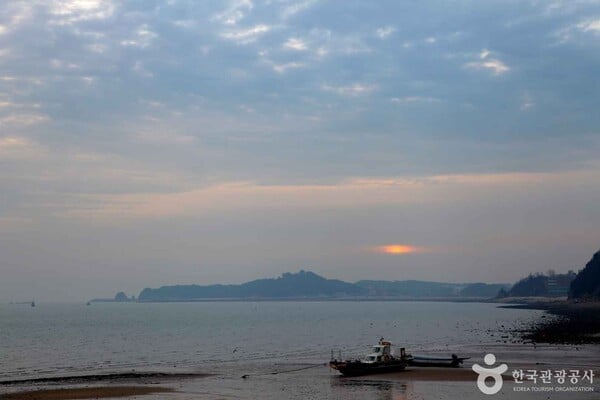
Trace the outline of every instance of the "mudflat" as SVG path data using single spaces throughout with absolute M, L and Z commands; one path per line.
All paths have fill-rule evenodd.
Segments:
M 173 392 L 174 390 L 170 388 L 154 386 L 106 386 L 103 387 L 69 388 L 28 391 L 19 392 L 0 395 L 0 400 L 69 400 L 80 399 L 113 398 L 125 397 L 137 395 L 143 395 L 160 393 Z
M 429 367 L 419 368 L 412 367 L 396 374 L 391 374 L 388 378 L 394 377 L 396 379 L 410 381 L 427 381 L 450 382 L 475 382 L 478 375 L 469 368 L 431 368 Z

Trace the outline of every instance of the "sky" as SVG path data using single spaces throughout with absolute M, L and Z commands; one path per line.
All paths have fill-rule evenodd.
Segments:
M 230 0 L 209 1 L 15 0 L 0 3 L 0 301 L 77 301 L 111 296 L 120 289 L 135 296 L 145 287 L 178 284 L 236 283 L 305 269 L 336 279 L 416 279 L 455 282 L 512 282 L 532 272 L 579 270 L 600 246 L 600 2 L 581 0 L 422 1 Z

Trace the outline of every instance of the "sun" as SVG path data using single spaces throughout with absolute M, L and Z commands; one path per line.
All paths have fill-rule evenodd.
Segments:
M 395 255 L 409 254 L 418 252 L 419 250 L 418 248 L 413 246 L 402 244 L 387 244 L 389 245 L 384 245 L 376 247 L 376 250 L 381 253 Z

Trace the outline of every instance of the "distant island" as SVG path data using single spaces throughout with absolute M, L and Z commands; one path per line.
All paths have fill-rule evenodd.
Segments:
M 513 284 L 503 283 L 448 283 L 413 280 L 392 281 L 374 280 L 363 280 L 352 283 L 334 279 L 328 279 L 310 271 L 301 270 L 296 273 L 284 273 L 280 277 L 255 280 L 241 284 L 187 285 L 176 285 L 143 289 L 137 298 L 128 296 L 123 292 L 117 293 L 114 298 L 102 299 L 94 299 L 89 302 L 174 302 L 220 300 L 236 300 L 343 299 L 452 300 L 456 301 L 497 300 L 531 297 L 545 297 L 568 298 L 576 300 L 596 299 L 600 298 L 600 250 L 593 257 L 579 273 L 573 271 L 563 274 L 557 274 L 550 270 L 547 274 L 531 274 Z
M 114 297 L 115 298 L 99 298 L 90 300 L 88 303 L 95 302 L 135 302 L 136 300 L 135 296 L 128 297 L 123 291 L 117 293 Z
M 139 302 L 187 301 L 237 299 L 332 299 L 355 298 L 373 298 L 378 299 L 389 298 L 408 299 L 415 298 L 419 299 L 436 298 L 488 298 L 493 297 L 502 289 L 510 289 L 510 284 L 462 283 L 444 283 L 412 280 L 400 281 L 375 281 L 365 280 L 351 283 L 338 280 L 325 278 L 313 272 L 302 270 L 296 273 L 284 273 L 279 278 L 261 279 L 237 285 L 184 285 L 164 286 L 155 289 L 149 288 L 142 290 L 138 297 Z

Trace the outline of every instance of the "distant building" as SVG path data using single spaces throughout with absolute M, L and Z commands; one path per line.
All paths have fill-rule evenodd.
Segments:
M 551 275 L 547 277 L 547 292 L 549 296 L 554 297 L 564 297 L 568 296 L 571 282 L 572 282 L 576 275 L 574 272 L 570 271 L 566 274 Z

